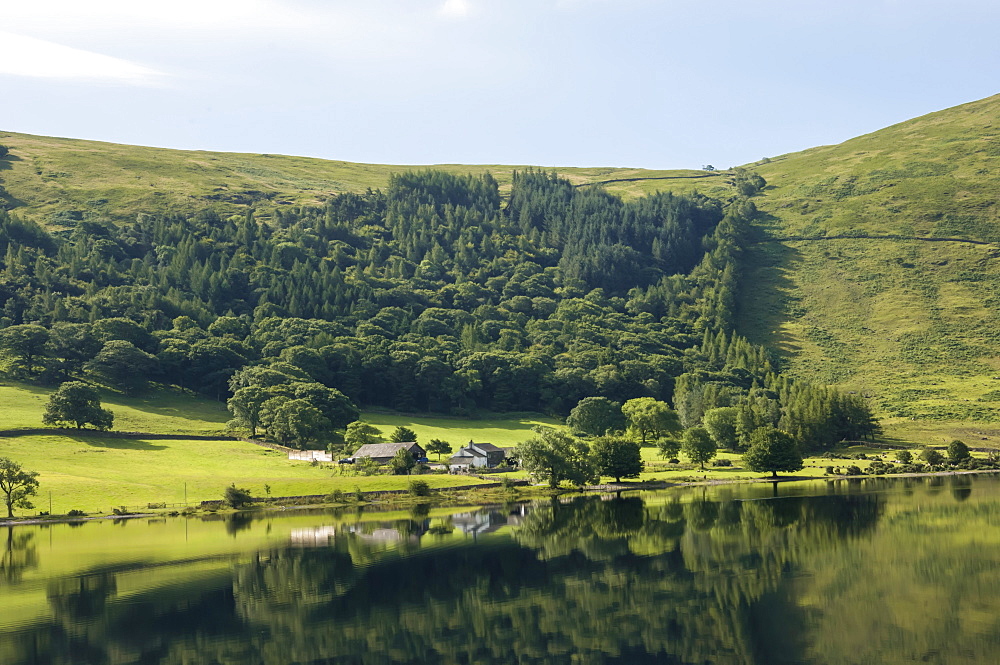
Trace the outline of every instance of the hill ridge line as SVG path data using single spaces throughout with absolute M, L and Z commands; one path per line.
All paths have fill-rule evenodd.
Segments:
M 573 187 L 578 188 L 582 187 L 624 182 L 658 181 L 663 180 L 692 179 L 701 179 L 721 176 L 728 172 L 719 172 L 715 173 L 710 173 L 695 175 L 661 176 L 612 179 L 575 184 Z
M 779 242 L 812 241 L 850 239 L 889 240 L 909 240 L 931 242 L 956 242 L 990 246 L 997 243 L 987 241 L 950 237 L 926 237 L 899 235 L 843 234 L 815 236 L 796 236 L 770 237 L 749 241 L 752 243 Z

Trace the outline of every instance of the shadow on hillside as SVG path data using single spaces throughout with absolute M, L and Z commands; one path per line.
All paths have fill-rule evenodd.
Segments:
M 65 438 L 97 448 L 144 451 L 146 452 L 164 450 L 167 446 L 139 439 L 130 439 L 106 438 L 99 436 L 87 436 L 83 435 L 69 434 Z
M 753 343 L 764 344 L 776 350 L 782 363 L 801 349 L 793 337 L 782 329 L 782 325 L 800 315 L 798 300 L 793 294 L 794 286 L 791 277 L 802 263 L 803 257 L 798 249 L 787 244 L 768 240 L 780 227 L 780 221 L 772 215 L 761 213 L 757 225 L 757 237 L 745 252 L 745 274 L 741 288 L 737 313 L 738 331 Z
M 17 162 L 24 161 L 21 158 L 11 154 L 9 154 L 4 157 L 0 159 L 0 171 L 12 170 L 13 166 L 12 162 Z
M 135 396 L 128 396 L 103 388 L 102 393 L 102 401 L 106 407 L 113 408 L 117 405 L 156 415 L 203 421 L 224 425 L 230 417 L 223 404 L 204 397 L 200 398 L 174 390 L 163 388 L 151 391 Z M 211 408 L 217 406 L 218 410 Z

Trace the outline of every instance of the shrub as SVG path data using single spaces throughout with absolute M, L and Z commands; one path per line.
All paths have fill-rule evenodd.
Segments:
M 720 467 L 733 467 L 732 460 L 728 459 L 718 459 L 713 462 L 713 466 Z
M 430 487 L 426 481 L 418 479 L 414 479 L 409 482 L 408 489 L 410 495 L 420 497 L 425 497 L 430 495 Z
M 354 497 L 356 501 L 361 502 L 365 501 L 365 497 L 364 493 L 359 486 L 356 486 L 354 490 Z
M 913 459 L 912 453 L 907 450 L 898 450 L 895 456 L 897 461 L 903 464 L 910 464 Z
M 930 466 L 936 466 L 942 464 L 945 460 L 944 456 L 941 452 L 931 448 L 924 448 L 920 454 L 920 458 Z
M 234 483 L 225 489 L 224 496 L 224 500 L 225 504 L 232 508 L 237 509 L 244 507 L 252 503 L 253 499 L 249 490 L 245 488 L 237 488 Z
M 505 490 L 511 490 L 516 489 L 515 481 L 509 477 L 502 477 L 500 481 L 501 487 Z
M 335 489 L 328 495 L 328 499 L 332 502 L 337 503 L 342 503 L 344 500 L 344 495 L 343 491 L 339 489 Z
M 845 474 L 850 476 L 857 475 L 862 475 L 863 471 L 856 465 L 850 465 L 845 469 Z
M 825 473 L 828 475 L 833 475 L 834 473 L 834 467 L 832 466 L 829 466 L 825 467 Z
M 85 511 L 75 509 L 71 509 L 67 514 L 67 516 L 72 517 L 81 517 L 86 515 Z

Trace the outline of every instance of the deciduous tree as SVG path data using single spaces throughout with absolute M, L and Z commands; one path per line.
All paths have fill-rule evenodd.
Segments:
M 629 429 L 640 437 L 642 446 L 646 445 L 647 439 L 651 437 L 657 438 L 671 432 L 676 432 L 680 430 L 680 424 L 677 414 L 666 403 L 650 397 L 629 399 L 622 407 L 622 412 L 626 418 Z
M 351 423 L 347 427 L 347 431 L 344 438 L 346 444 L 354 450 L 356 450 L 364 445 L 378 443 L 385 441 L 380 430 L 373 425 L 359 420 Z
M 389 434 L 389 442 L 402 443 L 417 442 L 417 435 L 412 429 L 402 426 L 398 426 Z
M 705 428 L 699 427 L 693 427 L 684 431 L 681 443 L 681 452 L 692 462 L 700 465 L 701 470 L 704 470 L 704 464 L 716 456 L 717 452 L 717 445 Z
M 524 468 L 540 480 L 547 481 L 552 488 L 557 487 L 564 479 L 577 487 L 598 480 L 598 474 L 591 458 L 589 449 L 584 442 L 563 432 L 549 428 L 535 428 L 536 436 L 518 445 L 514 453 Z
M 429 453 L 437 454 L 439 462 L 442 454 L 449 454 L 453 452 L 453 448 L 451 444 L 441 439 L 431 439 L 426 446 L 426 451 Z
M 114 416 L 112 412 L 101 407 L 100 395 L 96 388 L 79 381 L 70 381 L 64 383 L 54 392 L 50 396 L 42 419 L 44 424 L 51 425 L 57 425 L 65 423 L 72 423 L 78 429 L 87 424 L 93 425 L 96 429 L 107 430 L 112 427 Z
M 602 436 L 593 441 L 591 447 L 592 455 L 598 471 L 601 475 L 614 477 L 617 482 L 621 482 L 621 478 L 637 478 L 644 468 L 639 445 L 635 442 L 620 436 Z
M 803 468 L 803 461 L 799 446 L 790 434 L 774 427 L 766 426 L 754 430 L 750 436 L 750 446 L 743 456 L 743 463 L 748 470 L 755 472 L 771 472 L 773 477 L 777 476 L 778 471 L 794 472 Z
M 18 508 L 30 509 L 34 507 L 28 497 L 36 495 L 39 483 L 37 479 L 38 473 L 33 471 L 26 471 L 17 463 L 7 457 L 0 457 L 0 492 L 3 496 L 8 518 L 14 518 L 13 509 Z
M 948 461 L 953 464 L 959 463 L 970 458 L 971 454 L 967 445 L 960 440 L 954 440 L 949 443 L 947 450 Z
M 610 432 L 624 430 L 625 422 L 621 404 L 603 397 L 585 397 L 571 411 L 565 422 L 575 433 L 591 436 L 602 436 Z

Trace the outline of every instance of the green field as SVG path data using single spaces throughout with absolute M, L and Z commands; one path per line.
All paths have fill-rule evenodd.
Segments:
M 106 512 L 119 505 L 135 507 L 150 503 L 182 503 L 185 499 L 185 483 L 188 503 L 221 498 L 222 491 L 230 482 L 249 489 L 257 496 L 265 496 L 264 485 L 270 485 L 272 496 L 323 495 L 336 489 L 372 491 L 407 488 L 409 478 L 388 476 L 359 477 L 337 475 L 334 469 L 291 460 L 283 453 L 240 441 L 125 440 L 89 435 L 73 436 L 28 436 L 0 439 L 0 454 L 42 474 L 37 509 L 48 510 L 51 491 L 53 512 L 64 513 L 71 509 Z M 115 430 L 171 434 L 219 435 L 229 415 L 223 404 L 164 389 L 134 399 L 105 393 L 103 405 L 116 413 Z M 396 426 L 404 425 L 417 432 L 419 442 L 439 437 L 452 443 L 455 451 L 469 440 L 512 446 L 528 438 L 534 425 L 558 425 L 555 420 L 536 414 L 519 414 L 483 420 L 402 416 L 382 413 L 367 413 L 362 416 L 388 434 Z M 50 389 L 8 381 L 0 386 L 0 430 L 42 426 L 41 418 Z M 432 474 L 425 477 L 433 489 L 481 482 L 473 478 Z
M 496 416 L 491 418 L 471 420 L 467 419 L 389 414 L 378 412 L 364 412 L 361 419 L 376 426 L 387 436 L 395 427 L 402 426 L 410 428 L 418 435 L 418 441 L 425 443 L 432 438 L 441 439 L 451 443 L 455 451 L 470 441 L 492 444 L 505 447 L 512 447 L 533 436 L 532 428 L 536 426 L 561 426 L 557 420 L 536 413 L 526 414 L 507 414 L 503 417 Z M 432 461 L 437 456 L 431 456 Z
M 138 397 L 128 397 L 107 391 L 102 392 L 102 405 L 115 413 L 114 430 L 124 431 L 151 432 L 165 434 L 191 434 L 204 435 L 221 434 L 230 415 L 222 403 L 171 390 L 157 390 Z M 0 383 L 0 429 L 43 427 L 42 417 L 48 397 L 52 389 L 8 380 Z
M 254 496 L 265 496 L 265 484 L 270 486 L 273 497 L 326 494 L 338 489 L 349 492 L 359 486 L 364 492 L 407 488 L 410 478 L 403 476 L 339 476 L 328 466 L 313 466 L 306 462 L 289 461 L 285 453 L 238 441 L 125 440 L 86 436 L 27 436 L 0 440 L 0 455 L 13 459 L 25 468 L 39 472 L 40 489 L 36 503 L 39 510 L 48 510 L 51 491 L 53 514 L 64 514 L 72 509 L 108 512 L 115 506 L 141 507 L 148 503 L 182 503 L 185 499 L 185 484 L 188 503 L 221 499 L 224 488 L 231 483 L 248 488 Z M 477 484 L 477 478 L 432 474 L 424 476 L 432 488 Z

